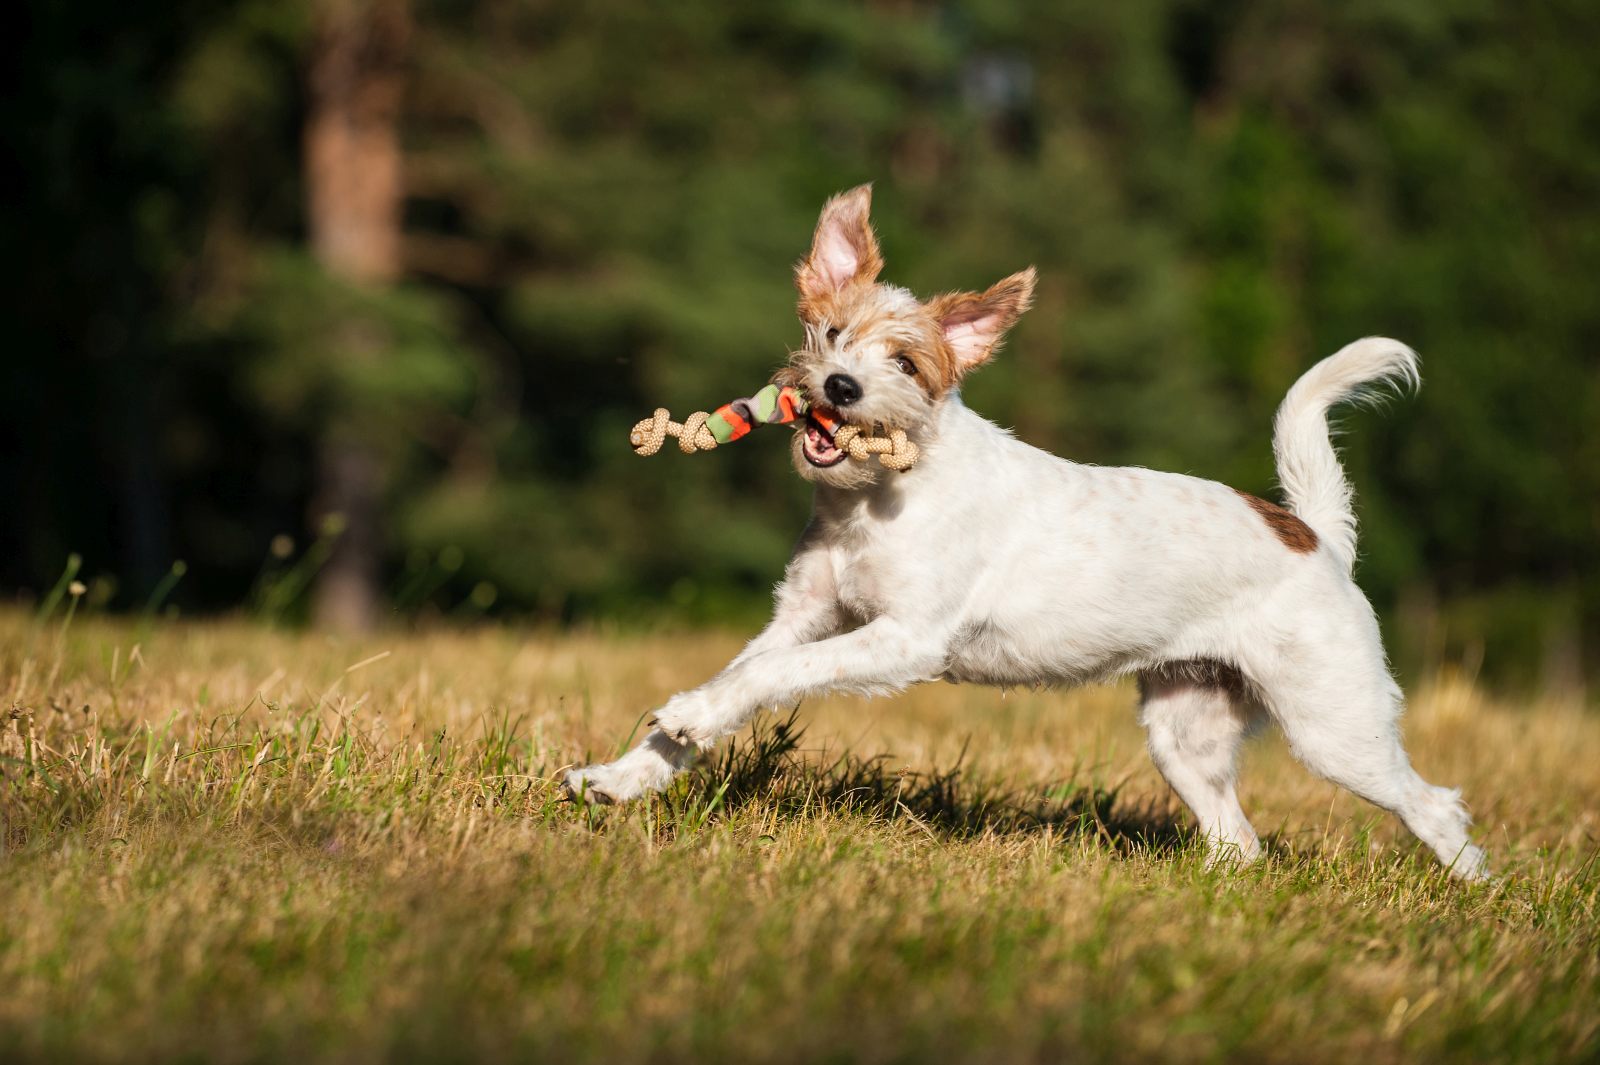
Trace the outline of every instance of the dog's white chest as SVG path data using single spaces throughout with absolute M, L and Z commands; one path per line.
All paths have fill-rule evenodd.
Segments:
M 834 579 L 839 601 L 852 613 L 862 620 L 869 620 L 887 612 L 892 604 L 894 579 L 889 566 L 865 553 L 839 552 L 834 555 Z

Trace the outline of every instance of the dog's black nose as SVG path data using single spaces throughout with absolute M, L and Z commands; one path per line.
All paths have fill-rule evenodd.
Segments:
M 824 382 L 824 392 L 830 403 L 837 407 L 849 406 L 859 400 L 863 393 L 861 386 L 853 377 L 837 373 L 829 376 Z

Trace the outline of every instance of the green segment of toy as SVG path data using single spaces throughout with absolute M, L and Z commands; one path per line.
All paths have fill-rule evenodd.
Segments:
M 792 387 L 769 384 L 751 396 L 734 400 L 720 407 L 706 418 L 705 426 L 719 443 L 728 443 L 747 435 L 756 425 L 789 423 L 807 415 L 809 405 L 800 391 Z

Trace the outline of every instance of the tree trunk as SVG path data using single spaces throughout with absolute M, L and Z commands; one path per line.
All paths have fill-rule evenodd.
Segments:
M 357 284 L 386 285 L 399 276 L 401 261 L 401 157 L 398 128 L 404 84 L 404 60 L 411 22 L 404 0 L 317 0 L 317 21 L 309 68 L 309 109 L 304 143 L 310 238 L 314 254 L 330 274 Z M 314 592 L 314 614 L 317 624 L 344 630 L 366 630 L 375 622 L 378 608 L 379 504 L 383 471 L 375 449 L 336 423 L 325 427 L 319 446 L 318 483 L 313 526 L 338 538 Z M 356 361 L 382 358 L 383 339 L 352 329 L 339 356 Z

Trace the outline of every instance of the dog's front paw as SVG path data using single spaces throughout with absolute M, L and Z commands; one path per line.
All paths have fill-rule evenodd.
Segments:
M 667 786 L 674 775 L 692 759 L 692 749 L 676 743 L 664 734 L 652 733 L 644 742 L 620 758 L 608 763 L 573 769 L 564 775 L 561 786 L 567 799 L 601 805 L 626 802 Z
M 720 736 L 711 708 L 705 698 L 697 693 L 690 692 L 673 696 L 653 717 L 650 723 L 678 744 L 703 750 L 713 745 Z
M 618 778 L 611 766 L 597 765 L 570 770 L 564 775 L 561 785 L 563 796 L 569 801 L 595 805 L 611 805 L 631 797 L 619 793 L 626 782 Z
M 1488 866 L 1487 855 L 1479 848 L 1469 843 L 1462 850 L 1447 866 L 1449 874 L 1458 879 L 1470 882 L 1495 880 Z

